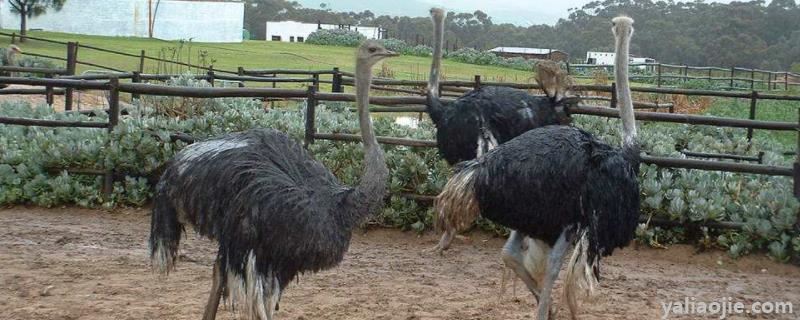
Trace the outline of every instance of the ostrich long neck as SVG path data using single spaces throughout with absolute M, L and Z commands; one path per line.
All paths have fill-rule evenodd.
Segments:
M 432 98 L 439 99 L 439 87 L 441 63 L 443 52 L 443 45 L 444 19 L 442 13 L 433 14 L 434 35 L 433 42 L 433 55 L 428 86 L 428 95 Z
M 623 128 L 623 146 L 629 146 L 636 143 L 637 132 L 634 114 L 628 74 L 630 34 L 617 34 L 616 39 L 615 74 L 615 78 L 617 94 L 620 107 L 620 116 L 622 120 Z
M 386 182 L 388 178 L 388 169 L 386 165 L 383 152 L 377 142 L 369 112 L 369 91 L 372 75 L 370 65 L 364 61 L 357 61 L 356 72 L 356 99 L 358 110 L 359 122 L 364 148 L 364 170 L 358 186 L 356 187 L 357 193 L 365 196 L 367 198 L 361 200 L 373 203 L 380 203 L 385 195 L 386 186 Z M 361 217 L 353 217 L 357 220 Z

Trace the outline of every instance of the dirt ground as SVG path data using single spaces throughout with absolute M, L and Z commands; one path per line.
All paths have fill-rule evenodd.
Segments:
M 108 100 L 107 93 L 103 91 L 93 90 L 88 90 L 80 91 L 76 90 L 73 97 L 73 110 L 85 110 L 103 108 L 108 108 Z M 46 104 L 46 95 L 23 95 L 13 94 L 11 95 L 0 95 L 0 101 L 19 101 L 17 100 L 27 101 L 34 105 Z M 64 95 L 54 95 L 53 107 L 56 112 L 64 111 L 65 105 L 65 99 Z M 10 85 L 9 89 L 26 89 L 43 88 L 38 86 L 18 85 Z
M 177 270 L 164 279 L 149 270 L 146 240 L 149 234 L 149 214 L 147 210 L 124 210 L 113 212 L 69 208 L 53 209 L 16 207 L 0 210 L 0 313 L 1 319 L 200 319 L 209 290 L 214 244 L 190 233 L 182 244 L 182 257 Z M 341 266 L 333 270 L 303 276 L 286 290 L 277 317 L 283 319 L 532 319 L 535 306 L 531 295 L 518 282 L 515 296 L 510 285 L 503 296 L 500 291 L 501 273 L 499 250 L 504 240 L 481 233 L 473 233 L 460 240 L 443 256 L 422 252 L 436 243 L 435 234 L 420 236 L 413 233 L 379 229 L 355 233 L 349 252 Z M 592 300 L 581 302 L 581 319 L 657 319 L 661 317 L 661 303 L 694 297 L 699 301 L 715 301 L 726 296 L 747 304 L 758 301 L 788 301 L 800 309 L 800 268 L 772 262 L 766 257 L 756 255 L 733 261 L 721 252 L 695 254 L 691 247 L 676 246 L 665 250 L 634 248 L 619 251 L 604 261 L 599 292 Z M 568 313 L 561 303 L 561 289 L 556 286 L 557 319 L 566 319 Z M 229 307 L 221 307 L 218 319 L 235 319 Z M 797 319 L 795 314 L 765 317 L 769 319 Z M 686 316 L 681 319 L 693 319 L 697 316 Z

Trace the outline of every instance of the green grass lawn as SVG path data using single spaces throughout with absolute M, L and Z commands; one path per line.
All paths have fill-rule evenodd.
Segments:
M 167 41 L 154 39 L 127 37 L 107 37 L 37 31 L 31 31 L 28 35 L 61 41 L 76 41 L 83 44 L 139 55 L 140 51 L 144 49 L 148 56 L 158 57 L 163 51 L 169 60 L 199 64 L 200 51 L 207 52 L 206 60 L 209 64 L 213 58 L 215 68 L 227 70 L 235 70 L 240 66 L 250 69 L 262 69 L 273 68 L 314 70 L 338 67 L 344 71 L 354 71 L 354 48 L 311 45 L 311 44 L 258 41 L 246 41 L 242 43 L 185 43 L 181 45 L 179 41 Z M 471 80 L 476 75 L 481 75 L 484 81 L 500 81 L 523 82 L 533 81 L 531 72 L 488 66 L 475 65 L 449 61 L 443 61 L 443 78 L 450 80 Z M 409 56 L 402 56 L 385 61 L 386 67 L 397 79 L 418 80 L 427 79 L 430 65 L 430 58 Z M 138 70 L 139 58 L 116 55 L 85 48 L 80 48 L 78 55 L 79 60 L 107 66 L 123 70 Z M 66 57 L 66 49 L 64 45 L 31 40 L 19 45 L 23 51 L 62 57 Z M 144 69 L 146 73 L 162 73 L 182 71 L 176 66 L 166 67 L 148 59 Z M 78 71 L 97 70 L 98 68 L 82 65 L 78 65 Z M 173 56 L 172 51 L 181 46 L 180 57 Z M 0 35 L 0 41 L 10 41 L 10 37 Z M 9 33 L 14 30 L 2 30 Z
M 798 122 L 798 108 L 800 108 L 800 102 L 792 101 L 759 100 L 756 109 L 756 119 L 760 120 L 790 122 Z M 749 117 L 750 103 L 749 99 L 717 98 L 714 103 L 705 113 L 711 115 L 725 117 L 746 119 Z M 785 151 L 790 151 L 796 149 L 798 136 L 796 132 L 782 131 L 754 130 L 754 138 L 774 140 L 785 146 Z M 747 129 L 741 129 L 744 135 Z

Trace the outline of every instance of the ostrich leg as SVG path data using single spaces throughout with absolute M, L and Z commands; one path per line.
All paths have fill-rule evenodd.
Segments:
M 512 230 L 508 239 L 502 250 L 502 258 L 506 266 L 512 270 L 520 277 L 534 296 L 538 303 L 540 294 L 539 285 L 536 280 L 532 278 L 525 268 L 523 263 L 522 246 L 524 237 L 515 230 Z
M 553 247 L 548 259 L 547 271 L 543 285 L 544 285 L 538 307 L 538 313 L 537 320 L 547 320 L 550 315 L 550 309 L 552 290 L 561 268 L 563 262 L 563 258 L 570 244 L 573 234 L 572 228 L 568 228 L 563 231 Z
M 220 270 L 221 259 L 218 255 L 215 264 L 213 268 L 213 273 L 212 286 L 209 298 L 204 313 L 203 320 L 214 320 L 216 316 L 217 311 L 224 287 L 222 279 L 222 274 Z
M 455 230 L 446 229 L 439 242 L 434 248 L 429 250 L 429 251 L 441 254 L 445 253 L 443 252 L 448 249 L 452 241 L 455 234 Z

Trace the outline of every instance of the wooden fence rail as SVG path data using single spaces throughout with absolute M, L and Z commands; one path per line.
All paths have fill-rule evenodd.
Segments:
M 355 94 L 318 92 L 315 86 L 309 86 L 307 90 L 272 88 L 208 88 L 180 87 L 139 83 L 120 83 L 116 77 L 108 81 L 0 77 L 0 84 L 22 84 L 79 89 L 107 90 L 111 93 L 109 116 L 109 122 L 62 121 L 0 117 L 0 124 L 5 124 L 102 128 L 113 130 L 119 118 L 119 93 L 205 98 L 238 97 L 279 98 L 306 98 L 308 109 L 306 143 L 312 143 L 317 139 L 345 141 L 360 141 L 360 136 L 351 134 L 316 132 L 314 110 L 318 101 L 355 101 Z M 649 156 L 645 154 L 642 158 L 643 163 L 666 167 L 734 172 L 769 175 L 794 176 L 796 186 L 800 181 L 800 166 L 790 167 L 779 167 L 765 165 Z M 796 131 L 800 134 L 800 123 L 726 118 L 697 115 L 675 114 L 635 111 L 637 120 L 721 126 L 769 130 Z M 391 106 L 425 105 L 426 100 L 425 96 L 374 96 L 369 98 L 372 104 Z M 707 94 L 718 96 L 754 97 L 765 98 L 770 96 L 750 93 L 744 96 L 730 92 L 711 92 L 702 90 L 669 89 L 663 88 L 638 88 L 644 91 L 669 92 L 677 92 L 699 95 Z M 618 109 L 580 105 L 567 110 L 572 114 L 582 114 L 607 117 L 619 117 Z M 379 142 L 389 144 L 413 147 L 436 147 L 435 141 L 388 137 L 379 137 Z M 106 179 L 113 179 L 113 168 L 106 168 Z M 589 89 L 610 90 L 610 86 L 588 86 Z M 798 97 L 782 96 L 771 96 L 772 99 L 788 98 L 792 100 Z M 464 82 L 452 82 L 447 85 L 458 85 Z M 454 99 L 441 99 L 446 103 Z

